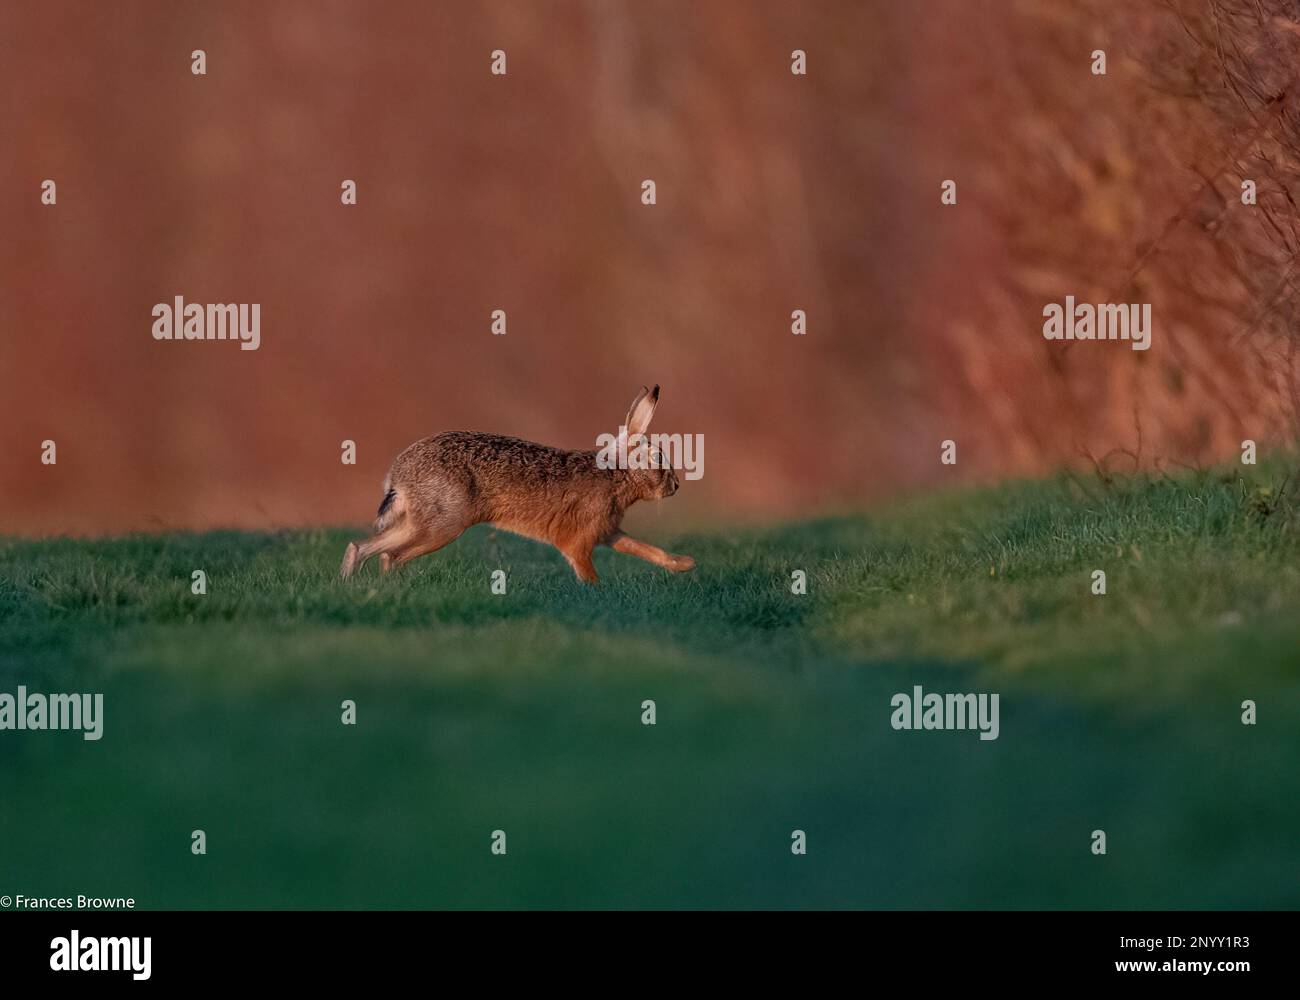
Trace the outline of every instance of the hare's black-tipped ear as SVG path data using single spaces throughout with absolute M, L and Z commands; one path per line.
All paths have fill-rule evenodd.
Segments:
M 652 391 L 644 387 L 634 400 L 628 412 L 625 422 L 628 437 L 644 434 L 648 428 L 658 402 L 660 387 L 656 384 Z

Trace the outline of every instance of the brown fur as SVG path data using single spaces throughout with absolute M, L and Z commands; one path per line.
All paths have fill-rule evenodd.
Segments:
M 600 469 L 596 463 L 597 451 L 567 451 L 506 436 L 475 432 L 446 432 L 414 443 L 397 456 L 384 482 L 384 495 L 371 539 L 348 544 L 340 574 L 345 578 L 377 554 L 385 571 L 447 545 L 473 524 L 485 523 L 553 545 L 564 554 L 580 580 L 597 582 L 592 556 L 593 548 L 601 543 L 678 573 L 694 568 L 693 558 L 677 556 L 624 535 L 619 528 L 625 512 L 635 501 L 670 497 L 680 486 L 672 469 Z M 657 384 L 652 391 L 643 388 L 632 404 L 625 422 L 629 436 L 645 433 L 660 395 Z

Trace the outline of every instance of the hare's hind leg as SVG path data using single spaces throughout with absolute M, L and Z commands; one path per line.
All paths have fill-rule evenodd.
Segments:
M 433 526 L 423 527 L 400 547 L 391 552 L 392 566 L 397 567 L 423 555 L 436 551 L 453 541 L 466 529 L 466 525 L 446 519 Z
M 344 579 L 348 578 L 354 571 L 356 566 L 357 556 L 359 548 L 357 542 L 349 542 L 346 548 L 340 570 L 340 577 Z
M 371 557 L 381 553 L 390 554 L 410 541 L 411 531 L 407 525 L 403 524 L 386 529 L 366 541 L 349 543 L 345 551 L 340 571 L 341 578 L 346 579 L 355 571 L 360 569 Z
M 605 542 L 614 550 L 637 557 L 674 572 L 684 572 L 695 568 L 695 561 L 689 556 L 670 554 L 657 547 L 630 537 L 621 532 L 617 532 Z

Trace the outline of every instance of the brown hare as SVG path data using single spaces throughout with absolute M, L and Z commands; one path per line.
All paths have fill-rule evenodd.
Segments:
M 414 443 L 397 456 L 385 480 L 373 537 L 347 545 L 340 572 L 343 579 L 378 554 L 383 572 L 447 545 L 471 526 L 482 522 L 553 545 L 564 555 L 581 581 L 595 583 L 598 577 L 591 557 L 595 545 L 603 544 L 677 573 L 694 569 L 694 560 L 631 538 L 619 530 L 625 511 L 636 501 L 670 497 L 680 488 L 676 474 L 657 453 L 647 468 L 600 468 L 596 451 L 567 451 L 506 436 L 474 432 L 446 432 Z M 631 405 L 623 430 L 634 452 L 639 435 L 645 435 L 659 399 L 659 385 L 650 390 L 643 387 Z M 620 438 L 620 454 L 628 445 Z

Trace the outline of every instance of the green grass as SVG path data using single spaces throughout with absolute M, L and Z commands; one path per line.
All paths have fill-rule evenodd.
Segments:
M 697 557 L 697 572 L 675 576 L 607 551 L 597 555 L 601 587 L 583 588 L 554 551 L 482 528 L 390 577 L 334 578 L 348 532 L 224 533 L 0 544 L 0 691 L 104 691 L 105 738 L 89 743 L 70 733 L 0 733 L 0 894 L 133 896 L 141 907 L 727 906 L 990 907 L 1297 907 L 1300 898 L 1300 522 L 1275 467 L 1100 484 L 1061 479 L 934 496 L 866 516 L 655 540 Z M 917 684 L 932 692 L 999 692 L 1001 738 L 983 743 L 971 732 L 894 732 L 889 698 Z M 790 594 L 791 570 L 807 570 L 808 596 Z M 808 856 L 790 854 L 791 830 L 808 832 Z M 342 700 L 356 700 L 359 725 L 340 725 Z M 1258 726 L 1241 725 L 1241 701 L 1258 702 Z M 208 855 L 190 854 L 191 830 L 206 830 Z M 208 572 L 209 594 L 190 594 L 192 570 Z M 1091 570 L 1106 570 L 1108 594 L 1090 594 Z M 1089 852 L 1092 830 L 1107 831 L 1108 855 Z M 508 594 L 492 595 L 489 574 L 507 570 Z M 488 851 L 494 829 L 508 833 L 508 855 Z M 657 702 L 657 726 L 640 724 L 643 699 Z

